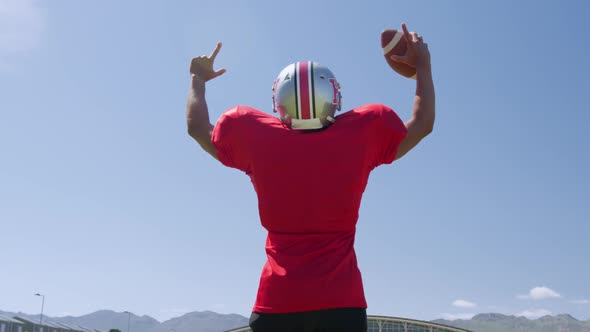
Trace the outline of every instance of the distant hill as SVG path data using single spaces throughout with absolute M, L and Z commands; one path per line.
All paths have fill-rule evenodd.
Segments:
M 218 332 L 244 326 L 248 324 L 248 318 L 235 314 L 220 314 L 210 311 L 192 312 L 179 317 L 168 320 L 162 323 L 151 317 L 145 315 L 140 317 L 133 314 L 130 315 L 130 332 L 169 332 L 174 329 L 177 332 Z M 79 326 L 95 329 L 106 332 L 113 328 L 118 329 L 123 332 L 127 332 L 128 314 L 124 313 L 107 310 L 103 310 L 78 317 L 67 316 L 67 317 L 44 317 L 43 321 L 47 320 L 70 325 Z M 0 311 L 0 314 L 11 317 L 15 316 L 19 316 L 36 321 L 40 319 L 39 315 L 30 315 L 22 313 L 13 313 Z
M 116 312 L 107 310 L 102 310 L 90 314 L 77 317 L 70 316 L 51 319 L 54 321 L 71 325 L 77 325 L 96 329 L 107 332 L 112 328 L 116 328 L 122 331 L 127 331 L 127 323 L 129 318 L 130 331 L 143 332 L 151 331 L 158 328 L 161 324 L 160 322 L 153 318 L 145 315 L 141 317 L 131 314 L 130 318 L 127 313 Z
M 148 332 L 170 332 L 170 329 L 174 329 L 178 332 L 190 331 L 209 332 L 218 332 L 248 325 L 249 319 L 240 315 L 235 314 L 223 315 L 209 311 L 203 312 L 194 312 L 188 313 L 180 317 L 172 319 L 162 323 L 160 327 Z
M 491 313 L 475 315 L 471 320 L 455 320 L 451 321 L 443 319 L 432 321 L 436 323 L 467 329 L 476 332 L 590 332 L 590 321 L 580 321 L 571 316 L 566 314 L 554 316 L 546 316 L 532 320 L 522 317 L 513 316 Z

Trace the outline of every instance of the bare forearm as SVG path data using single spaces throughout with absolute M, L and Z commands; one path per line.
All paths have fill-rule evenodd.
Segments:
M 207 135 L 212 126 L 210 122 L 208 109 L 205 96 L 205 82 L 193 76 L 191 80 L 191 85 L 189 92 L 187 103 L 187 125 L 189 134 L 194 137 Z
M 429 134 L 433 130 L 435 118 L 435 92 L 430 63 L 429 65 L 424 65 L 417 68 L 417 74 L 416 93 L 414 101 L 413 114 L 414 121 L 417 121 L 423 129 L 425 135 Z
M 195 139 L 200 144 L 202 148 L 215 157 L 216 157 L 216 152 L 211 142 L 211 137 L 213 126 L 210 121 L 208 109 L 205 96 L 205 82 L 193 75 L 191 79 L 191 88 L 190 86 L 187 102 L 187 127 L 189 135 Z

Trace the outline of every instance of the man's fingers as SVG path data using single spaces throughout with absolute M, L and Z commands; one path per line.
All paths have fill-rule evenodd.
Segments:
M 408 42 L 408 46 L 411 47 L 413 46 L 411 42 L 412 40 L 410 33 L 408 31 L 405 23 L 402 23 L 402 29 L 407 42 Z
M 408 61 L 406 56 L 391 55 L 390 57 L 393 61 L 401 63 L 407 63 Z
M 224 69 L 221 69 L 217 71 L 214 73 L 214 77 L 217 77 L 223 75 L 226 71 L 225 67 Z
M 221 41 L 220 43 L 219 41 L 216 46 L 216 47 L 212 53 L 210 57 L 211 61 L 212 59 L 213 61 L 219 52 L 222 45 Z
M 407 27 L 405 23 L 402 23 L 402 29 L 404 33 L 406 36 L 410 34 L 409 33 L 407 29 Z

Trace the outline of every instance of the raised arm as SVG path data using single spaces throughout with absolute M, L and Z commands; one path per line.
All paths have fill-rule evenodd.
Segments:
M 414 32 L 409 33 L 405 24 L 401 24 L 408 44 L 408 50 L 405 56 L 392 56 L 392 60 L 405 63 L 416 68 L 417 73 L 416 82 L 416 90 L 414 100 L 412 118 L 406 123 L 407 133 L 405 139 L 401 142 L 396 155 L 396 160 L 402 157 L 408 152 L 416 146 L 421 140 L 432 132 L 435 120 L 435 92 L 431 69 L 430 54 L 427 44 L 423 42 L 422 37 Z
M 225 73 L 225 69 L 214 71 L 213 64 L 222 44 L 218 43 L 214 51 L 209 57 L 205 56 L 196 57 L 192 59 L 190 68 L 191 80 L 187 103 L 187 126 L 189 135 L 198 142 L 201 147 L 212 156 L 217 159 L 217 151 L 211 140 L 212 131 L 214 127 L 210 121 L 208 109 L 205 97 L 205 86 L 206 82 L 219 76 Z

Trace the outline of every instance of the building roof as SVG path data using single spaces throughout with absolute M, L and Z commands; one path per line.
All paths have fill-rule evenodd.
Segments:
M 64 330 L 81 331 L 83 331 L 79 328 L 75 328 L 65 324 L 51 321 L 47 321 L 43 320 L 42 325 L 48 327 L 56 328 Z M 16 316 L 15 317 L 16 321 L 20 323 L 31 324 L 37 326 L 39 325 L 39 321 L 32 320 L 24 317 Z
M 61 329 L 65 328 L 61 326 L 55 322 L 49 321 L 44 321 L 43 324 L 44 325 L 55 328 Z
M 368 315 L 368 320 L 379 321 L 386 321 L 404 323 L 411 324 L 415 326 L 430 327 L 441 329 L 444 329 L 449 332 L 472 332 L 472 331 L 456 327 L 425 321 L 413 319 L 397 317 L 385 316 L 372 315 Z
M 445 325 L 424 321 L 406 318 L 385 316 L 368 315 L 369 322 L 377 322 L 407 324 L 415 327 L 432 328 L 438 331 L 453 332 L 473 332 L 468 330 L 460 328 Z M 225 331 L 228 332 L 244 332 L 251 331 L 248 326 L 243 327 Z
M 14 316 L 15 319 L 24 323 L 38 325 L 39 322 L 38 321 L 34 321 L 24 317 L 18 316 Z
M 75 327 L 67 324 L 50 321 L 45 321 L 45 319 L 42 323 L 43 326 L 61 329 L 62 330 L 68 330 L 82 332 L 100 332 L 102 331 L 90 329 L 86 327 L 79 326 Z M 15 318 L 7 317 L 9 316 L 0 315 L 0 322 L 7 322 L 23 324 L 32 324 L 38 327 L 39 322 L 24 317 L 18 316 L 13 317 Z
M 20 321 L 10 317 L 2 315 L 0 315 L 0 321 L 5 322 L 15 323 L 19 323 L 22 324 L 22 321 Z
M 64 323 L 55 323 L 59 325 L 64 329 L 75 331 L 79 331 L 79 329 L 77 328 Z
M 83 326 L 78 325 L 79 329 L 79 331 L 88 332 L 94 332 L 93 330 Z

